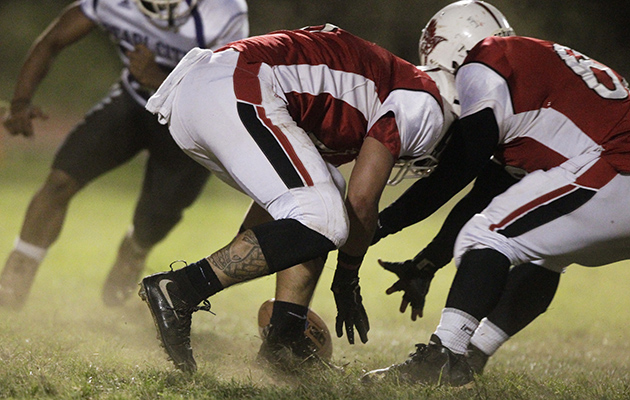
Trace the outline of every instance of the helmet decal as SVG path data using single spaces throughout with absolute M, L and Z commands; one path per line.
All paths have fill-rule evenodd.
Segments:
M 459 66 L 462 65 L 469 51 L 479 42 L 483 39 L 490 36 L 513 36 L 514 32 L 506 19 L 500 11 L 490 4 L 479 0 L 460 0 L 446 6 L 436 13 L 426 26 L 422 33 L 419 44 L 420 65 L 434 65 L 454 74 Z
M 424 35 L 423 41 L 421 44 L 420 52 L 424 57 L 428 57 L 428 56 L 434 49 L 436 45 L 443 41 L 447 41 L 447 39 L 441 36 L 436 36 L 437 19 L 432 19 L 427 26 Z

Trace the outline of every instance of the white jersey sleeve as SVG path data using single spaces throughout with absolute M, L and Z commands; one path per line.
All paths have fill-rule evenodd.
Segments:
M 459 70 L 456 77 L 456 87 L 459 98 L 461 109 L 461 118 L 474 114 L 486 108 L 492 109 L 499 126 L 500 142 L 506 141 L 504 135 L 508 130 L 502 125 L 513 114 L 511 104 L 510 93 L 509 88 L 505 80 L 498 74 L 483 64 L 475 63 L 463 65 Z
M 382 116 L 391 110 L 395 115 L 401 143 L 401 149 L 399 157 L 418 157 L 431 153 L 441 138 L 442 129 L 444 122 L 443 114 L 439 104 L 435 98 L 427 92 L 403 90 L 394 90 L 383 103 L 381 110 Z

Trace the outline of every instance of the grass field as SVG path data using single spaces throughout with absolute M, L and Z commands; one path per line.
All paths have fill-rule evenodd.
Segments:
M 598 269 L 572 266 L 562 279 L 558 294 L 548 312 L 511 340 L 490 361 L 483 377 L 468 389 L 396 386 L 364 387 L 357 380 L 363 371 L 403 361 L 416 342 L 425 342 L 436 325 L 455 269 L 451 264 L 437 275 L 428 298 L 424 318 L 414 323 L 398 313 L 399 296 L 385 296 L 384 291 L 394 280 L 391 275 L 377 267 L 376 259 L 400 260 L 413 256 L 435 233 L 443 213 L 380 243 L 369 251 L 361 274 L 363 292 L 372 327 L 368 344 L 349 346 L 345 339 L 333 338 L 335 363 L 347 365 L 344 376 L 323 374 L 292 381 L 277 380 L 253 363 L 260 343 L 255 316 L 261 303 L 273 295 L 274 281 L 272 276 L 231 288 L 211 299 L 216 316 L 201 312 L 194 316 L 192 340 L 200 372 L 189 378 L 175 371 L 158 345 L 148 311 L 137 297 L 122 309 L 108 309 L 100 302 L 100 288 L 114 257 L 116 247 L 131 218 L 144 165 L 141 158 L 97 181 L 74 198 L 60 240 L 52 247 L 36 279 L 31 297 L 23 312 L 0 311 L 0 398 L 122 399 L 126 398 L 275 399 L 465 399 L 630 399 L 630 297 L 628 290 L 630 263 L 626 262 Z M 28 201 L 45 177 L 55 147 L 70 121 L 59 124 L 52 122 L 38 125 L 40 134 L 34 141 L 10 138 L 0 130 L 0 260 L 3 264 L 21 225 Z M 213 179 L 202 196 L 186 214 L 184 220 L 148 259 L 147 274 L 163 270 L 176 259 L 195 261 L 226 244 L 235 233 L 249 200 Z M 333 328 L 335 308 L 329 288 L 335 262 L 329 261 L 312 306 Z M 403 190 L 399 188 L 386 192 L 382 204 L 388 204 Z

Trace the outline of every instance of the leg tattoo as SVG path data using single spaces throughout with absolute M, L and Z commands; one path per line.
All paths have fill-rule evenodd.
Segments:
M 209 257 L 212 264 L 224 273 L 228 277 L 237 281 L 245 281 L 269 274 L 269 268 L 260 247 L 257 238 L 251 230 L 247 230 L 240 235 L 232 242 L 227 246 L 213 254 Z

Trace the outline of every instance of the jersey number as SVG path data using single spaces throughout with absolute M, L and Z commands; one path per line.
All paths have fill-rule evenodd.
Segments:
M 554 44 L 554 50 L 572 71 L 582 78 L 586 85 L 600 96 L 607 99 L 624 99 L 628 97 L 628 89 L 620 80 L 616 74 L 609 68 L 598 63 L 578 52 L 567 47 L 558 44 Z M 597 69 L 609 76 L 615 88 L 611 89 L 598 79 L 593 69 Z

